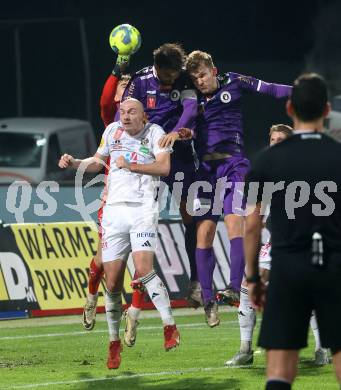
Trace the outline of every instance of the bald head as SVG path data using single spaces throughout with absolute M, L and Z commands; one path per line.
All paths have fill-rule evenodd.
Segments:
M 128 132 L 129 134 L 134 135 L 141 131 L 144 127 L 146 122 L 146 117 L 144 112 L 144 108 L 141 102 L 134 98 L 130 98 L 123 101 L 120 105 L 120 119 L 122 123 L 124 130 Z
M 125 109 L 134 108 L 143 112 L 144 112 L 144 108 L 141 102 L 138 100 L 134 98 L 129 98 L 120 103 L 120 107 Z

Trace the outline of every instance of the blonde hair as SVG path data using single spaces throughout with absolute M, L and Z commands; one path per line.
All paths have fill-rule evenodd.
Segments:
M 187 71 L 189 73 L 197 70 L 202 64 L 210 68 L 214 68 L 215 66 L 212 59 L 211 55 L 205 52 L 199 50 L 195 50 L 188 55 L 185 66 Z
M 275 132 L 280 132 L 286 135 L 287 137 L 287 138 L 293 135 L 293 131 L 292 127 L 289 126 L 284 124 L 275 124 L 271 126 L 269 133 L 269 138 L 271 138 L 271 135 Z

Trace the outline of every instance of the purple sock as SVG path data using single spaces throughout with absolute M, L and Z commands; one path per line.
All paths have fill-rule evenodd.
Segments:
M 196 248 L 196 259 L 199 281 L 201 285 L 202 293 L 204 304 L 213 299 L 214 299 L 213 285 L 213 274 L 215 266 L 215 258 L 213 248 L 208 248 L 204 249 Z
M 189 261 L 191 275 L 190 273 L 190 280 L 193 281 L 198 281 L 197 269 L 196 262 L 196 223 L 193 223 L 184 225 L 185 227 L 185 245 L 187 254 Z
M 236 291 L 240 291 L 241 284 L 244 275 L 245 263 L 243 243 L 243 237 L 238 237 L 230 240 L 230 257 L 231 261 L 230 280 L 230 284 Z

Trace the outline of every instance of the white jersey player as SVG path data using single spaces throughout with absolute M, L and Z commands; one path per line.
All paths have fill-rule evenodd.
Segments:
M 122 301 L 121 294 L 123 286 L 127 253 L 132 252 L 135 268 L 152 301 L 159 312 L 163 321 L 165 338 L 164 345 L 166 351 L 179 345 L 180 336 L 172 315 L 168 293 L 164 285 L 153 269 L 153 261 L 157 238 L 158 209 L 157 192 L 159 181 L 159 176 L 167 176 L 170 170 L 170 148 L 159 148 L 159 142 L 165 133 L 161 127 L 155 124 L 148 123 L 141 103 L 135 99 L 126 99 L 120 106 L 120 122 L 115 122 L 109 125 L 103 134 L 99 148 L 94 156 L 84 160 L 75 160 L 72 156 L 63 155 L 59 163 L 60 168 L 72 167 L 77 168 L 82 164 L 86 164 L 86 171 L 98 171 L 103 167 L 103 163 L 110 155 L 110 164 L 107 185 L 108 192 L 106 202 L 103 210 L 102 229 L 102 255 L 107 289 L 105 297 L 105 304 L 110 340 L 107 367 L 111 369 L 119 367 L 121 360 L 120 354 L 122 346 L 119 336 L 119 330 L 122 308 Z
M 226 361 L 225 365 L 231 367 L 246 366 L 253 363 L 252 341 L 253 333 L 256 323 L 256 314 L 255 310 L 251 305 L 248 293 L 247 283 L 243 281 L 241 289 L 240 304 L 238 311 L 238 317 L 240 328 L 240 332 L 241 342 L 240 349 L 231 360 Z M 271 237 L 261 248 L 259 255 L 259 267 L 261 277 L 265 283 L 269 280 L 269 274 L 271 267 Z M 315 339 L 315 365 L 323 365 L 328 363 L 329 361 L 327 350 L 322 348 L 320 340 L 316 317 L 313 312 L 310 323 Z M 286 125 L 278 124 L 271 127 L 269 137 L 270 135 L 270 146 L 277 144 L 292 135 L 293 129 Z M 267 220 L 266 225 L 271 231 L 271 216 Z

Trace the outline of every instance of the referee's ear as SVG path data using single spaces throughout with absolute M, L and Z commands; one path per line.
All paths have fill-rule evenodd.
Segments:
M 323 117 L 326 118 L 329 114 L 331 110 L 331 105 L 329 101 L 326 104 L 326 106 L 323 113 Z
M 291 99 L 287 99 L 289 100 L 286 103 L 286 109 L 287 115 L 291 118 L 293 118 L 295 113 L 293 107 Z

